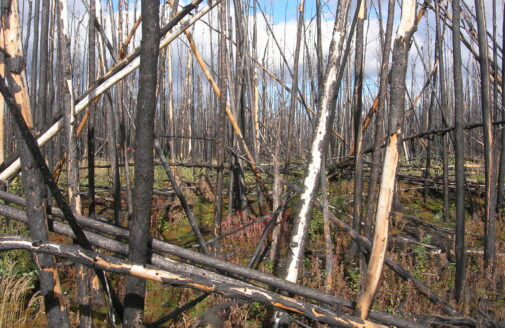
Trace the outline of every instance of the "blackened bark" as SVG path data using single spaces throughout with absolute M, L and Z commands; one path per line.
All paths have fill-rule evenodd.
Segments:
M 40 36 L 40 63 L 38 75 L 39 83 L 37 105 L 38 105 L 36 114 L 37 120 L 36 119 L 38 130 L 40 130 L 46 125 L 46 112 L 51 109 L 46 108 L 47 104 L 48 73 L 48 59 L 49 43 L 48 38 L 49 22 L 50 4 L 50 0 L 43 0 L 42 5 Z
M 452 4 L 453 14 L 452 34 L 453 56 L 454 99 L 455 125 L 454 139 L 455 153 L 456 196 L 456 239 L 455 248 L 456 262 L 455 285 L 455 291 L 456 301 L 460 300 L 465 284 L 465 208 L 464 200 L 465 180 L 464 156 L 465 154 L 465 148 L 463 131 L 464 125 L 464 102 L 462 70 L 461 46 L 460 35 L 460 0 L 453 0 Z
M 181 190 L 171 169 L 168 163 L 165 155 L 158 140 L 154 140 L 154 145 L 167 175 L 178 198 L 184 210 L 198 242 L 203 253 L 208 255 L 209 254 L 207 246 L 205 240 L 202 235 L 199 226 L 198 222 L 195 217 L 184 195 Z
M 383 267 L 388 238 L 389 217 L 395 192 L 396 171 L 399 158 L 399 139 L 402 132 L 402 122 L 401 118 L 404 112 L 406 87 L 405 83 L 411 38 L 417 27 L 415 20 L 416 4 L 415 0 L 403 0 L 402 7 L 402 17 L 393 48 L 392 66 L 389 84 L 391 97 L 390 104 L 387 146 L 382 169 L 381 185 L 378 200 L 378 208 L 375 219 L 375 228 L 373 240 L 373 245 L 370 255 L 364 292 L 360 295 L 356 307 L 356 311 L 363 319 L 368 317 L 379 283 Z
M 60 79 L 59 87 L 62 92 L 62 96 L 60 100 L 60 111 L 64 114 L 64 118 L 66 138 L 66 149 L 67 165 L 68 195 L 71 208 L 76 214 L 81 214 L 82 208 L 80 193 L 80 188 L 78 162 L 78 158 L 77 137 L 75 132 L 76 124 L 75 108 L 73 101 L 72 66 L 70 61 L 71 59 L 71 42 L 69 34 L 68 20 L 66 3 L 61 0 L 58 3 L 59 22 L 58 27 L 58 38 L 62 54 L 61 60 L 62 72 Z M 91 328 L 92 324 L 89 284 L 89 269 L 79 264 L 76 267 L 77 273 L 76 277 L 77 293 L 77 297 L 79 305 L 79 328 Z
M 444 123 L 447 116 L 447 107 L 448 107 L 446 83 L 445 78 L 445 63 L 443 49 L 443 39 L 440 21 L 442 19 L 440 15 L 440 6 L 438 2 L 435 3 L 436 23 L 436 50 L 439 63 L 440 100 L 441 109 L 440 109 Z M 442 147 L 443 169 L 443 218 L 445 221 L 449 220 L 449 173 L 448 144 L 449 142 L 447 134 L 442 137 Z
M 18 144 L 18 149 L 22 164 L 22 180 L 27 200 L 27 213 L 30 218 L 29 224 L 31 237 L 35 239 L 48 240 L 48 234 L 45 209 L 47 202 L 45 187 L 33 156 L 30 151 L 20 129 L 25 128 L 25 132 L 31 135 L 26 124 L 30 124 L 30 120 L 24 120 L 18 108 L 16 110 L 19 126 L 13 128 Z M 44 298 L 48 327 L 70 327 L 69 321 L 53 257 L 49 255 L 37 254 L 34 258 L 38 270 L 41 294 Z M 18 84 L 16 78 L 12 77 L 12 72 L 18 70 L 13 66 L 14 62 L 7 59 L 7 78 L 11 81 L 11 86 L 18 95 L 16 104 L 5 84 L 4 77 L 0 77 L 1 91 L 4 99 L 9 107 L 21 106 L 21 112 L 30 113 L 30 104 L 25 84 Z M 18 13 L 17 2 L 9 4 L 14 12 L 9 13 L 8 23 L 8 30 L 15 30 L 20 26 L 12 26 L 17 21 L 16 17 Z M 2 33 L 7 32 L 7 26 L 2 25 Z M 23 60 L 23 52 L 18 52 L 19 59 Z M 18 32 L 17 37 L 21 37 Z M 11 43 L 16 41 L 11 39 Z
M 360 3 L 361 8 L 358 18 L 356 29 L 355 56 L 354 92 L 353 95 L 354 119 L 354 154 L 354 166 L 355 170 L 354 183 L 353 218 L 353 228 L 357 231 L 361 231 L 361 221 L 363 206 L 362 202 L 363 180 L 362 130 L 361 126 L 362 122 L 362 106 L 363 76 L 364 37 L 364 22 L 366 18 L 366 2 L 363 0 Z M 354 258 L 358 258 L 361 253 L 356 242 L 351 243 L 351 253 Z
M 369 239 L 371 239 L 373 235 L 372 223 L 375 216 L 377 206 L 378 184 L 378 179 L 380 171 L 381 153 L 381 148 L 384 136 L 382 125 L 386 103 L 388 87 L 388 72 L 390 53 L 390 46 L 392 38 L 394 15 L 394 0 L 389 0 L 388 5 L 388 13 L 386 27 L 386 32 L 384 45 L 382 51 L 382 59 L 380 75 L 379 102 L 375 121 L 375 132 L 373 149 L 371 170 L 368 190 L 367 209 L 367 216 L 365 224 L 365 236 Z
M 95 169 L 94 164 L 95 142 L 95 123 L 94 104 L 91 104 L 88 108 L 89 113 L 87 138 L 88 162 L 88 212 L 90 217 L 94 219 L 95 213 Z M 96 45 L 96 35 L 94 27 L 94 22 L 96 19 L 96 15 L 95 0 L 90 0 L 90 16 L 88 24 L 88 87 L 94 82 L 96 75 L 96 53 L 95 49 Z
M 27 214 L 30 218 L 29 223 L 31 238 L 38 240 L 48 240 L 48 235 L 45 210 L 47 202 L 45 187 L 32 156 L 18 128 L 14 128 L 15 134 L 18 141 L 18 147 L 20 156 L 22 163 L 22 179 L 27 201 Z M 41 294 L 44 298 L 44 303 L 46 311 L 46 316 L 49 327 L 70 327 L 68 317 L 56 267 L 52 256 L 47 254 L 34 254 L 39 276 Z
M 297 100 L 296 97 L 298 90 L 298 84 L 299 62 L 300 53 L 302 37 L 302 31 L 304 27 L 305 0 L 301 0 L 299 3 L 298 12 L 298 18 L 295 50 L 294 57 L 292 81 L 290 101 L 289 114 L 287 124 L 288 128 L 287 137 L 287 144 L 285 166 L 284 164 L 285 169 L 288 169 L 291 158 L 292 136 L 293 131 L 293 127 L 296 123 L 293 120 L 294 113 Z
M 343 314 L 338 314 L 307 302 L 284 296 L 268 291 L 262 288 L 224 278 L 202 274 L 201 270 L 182 265 L 178 265 L 172 262 L 171 270 L 161 270 L 152 266 L 139 266 L 121 259 L 82 249 L 73 245 L 66 245 L 49 242 L 43 242 L 15 236 L 1 236 L 0 241 L 0 251 L 15 249 L 22 249 L 56 255 L 91 267 L 136 277 L 143 280 L 147 279 L 171 285 L 175 284 L 190 287 L 202 291 L 216 293 L 228 298 L 238 298 L 258 302 L 295 313 L 304 315 L 314 320 L 324 322 L 337 327 L 360 327 L 381 328 L 385 326 Z
M 38 112 L 42 109 L 36 106 L 37 84 L 38 65 L 39 45 L 39 35 L 40 25 L 39 27 L 40 19 L 40 7 L 41 1 L 35 1 L 34 13 L 33 32 L 32 54 L 31 63 L 30 90 L 30 104 L 32 109 L 36 109 L 35 117 L 38 118 Z M 39 122 L 35 121 L 35 125 L 40 126 Z
M 208 256 L 153 238 L 150 241 L 152 249 L 173 255 L 197 264 L 216 269 L 224 273 L 228 273 L 261 282 L 269 286 L 290 292 L 294 294 L 310 298 L 331 306 L 342 306 L 352 310 L 354 306 L 351 302 L 329 294 L 325 294 L 313 289 L 293 283 L 266 273 L 246 268 L 242 266 Z M 103 234 L 111 235 L 116 239 L 112 239 L 98 235 L 86 230 L 86 235 L 95 246 L 123 255 L 127 254 L 127 244 L 118 247 L 116 238 L 127 240 L 130 232 L 126 229 L 78 215 L 78 222 L 85 227 Z M 404 269 L 387 257 L 386 262 L 405 280 L 411 280 L 425 295 L 436 303 L 440 300 L 428 288 L 418 281 Z M 357 238 L 364 249 L 370 249 L 371 244 L 367 239 L 360 236 L 345 223 L 337 219 L 332 213 L 328 211 L 328 215 L 340 227 L 348 232 L 352 238 Z M 28 222 L 25 212 L 0 204 L 0 214 L 21 222 Z M 52 221 L 49 226 L 51 231 L 68 236 L 72 236 L 72 231 L 63 223 Z M 18 196 L 0 191 L 0 199 L 22 206 L 26 206 L 26 200 Z M 387 324 L 388 317 L 397 321 L 398 318 L 380 311 L 372 311 L 371 318 Z M 163 265 L 159 260 L 165 259 L 161 256 L 154 253 L 151 259 L 151 263 L 169 271 L 171 269 Z M 60 210 L 52 207 L 51 213 L 59 218 L 63 216 Z M 301 192 L 300 188 L 291 184 L 287 186 L 297 192 Z M 449 310 L 448 314 L 455 315 L 456 313 L 442 305 L 445 309 Z
M 140 67 L 136 126 L 135 181 L 135 195 L 133 205 L 133 214 L 130 224 L 130 229 L 136 233 L 130 233 L 129 259 L 132 263 L 145 264 L 147 260 L 148 231 L 150 222 L 153 180 L 153 163 L 154 121 L 156 102 L 157 66 L 159 51 L 158 41 L 160 32 L 159 25 L 159 1 L 153 0 L 142 1 L 141 10 L 143 19 L 142 26 L 142 36 L 140 56 Z M 124 322 L 124 327 L 137 327 L 142 324 L 145 293 L 145 280 L 138 278 L 128 277 L 126 281 L 126 288 Z
M 216 205 L 214 211 L 213 228 L 214 236 L 218 237 L 222 234 L 222 229 L 221 225 L 222 221 L 223 183 L 224 171 L 223 166 L 225 159 L 224 147 L 225 145 L 225 115 L 227 99 L 227 93 L 226 68 L 227 44 L 225 35 L 222 32 L 219 36 L 218 62 L 218 73 L 219 71 L 218 85 L 219 89 L 223 91 L 221 97 L 217 97 L 218 109 L 217 115 L 218 117 L 218 123 L 216 127 L 216 135 L 215 152 L 216 164 L 221 167 L 217 172 L 215 201 Z M 222 31 L 226 31 L 227 5 L 225 1 L 219 5 L 219 25 Z M 219 242 L 216 241 L 214 249 L 217 254 L 219 247 Z
M 295 218 L 291 234 L 287 262 L 285 272 L 285 279 L 296 283 L 301 272 L 307 238 L 309 225 L 315 200 L 320 184 L 321 163 L 328 146 L 329 137 L 335 114 L 335 105 L 349 50 L 349 41 L 344 47 L 345 31 L 350 1 L 340 1 L 337 8 L 337 16 L 333 32 L 328 61 L 328 65 L 324 79 L 322 91 L 318 98 L 319 102 L 318 123 L 313 136 L 310 155 L 304 178 L 304 190 L 301 196 L 299 212 Z M 272 318 L 274 327 L 286 327 L 288 320 L 286 313 L 277 311 Z M 351 36 L 355 26 L 356 14 L 350 30 Z
M 424 191 L 423 189 L 424 202 L 428 201 L 427 200 L 428 193 L 430 189 L 430 181 L 429 181 L 431 166 L 431 158 L 432 152 L 433 136 L 428 135 L 427 139 L 426 154 L 426 159 L 424 177 Z M 428 115 L 428 125 L 427 127 L 428 131 L 432 129 L 433 123 L 433 119 L 434 109 L 436 102 L 436 87 L 438 81 L 436 77 L 438 72 L 438 68 L 437 70 L 433 72 L 433 86 L 430 98 L 430 102 L 427 115 Z M 438 54 L 436 53 L 436 60 L 438 60 Z M 427 78 L 430 79 L 429 75 Z

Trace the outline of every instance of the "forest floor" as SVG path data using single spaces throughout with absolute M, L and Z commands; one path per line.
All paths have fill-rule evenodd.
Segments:
M 392 216 L 388 254 L 455 308 L 474 318 L 486 313 L 498 321 L 505 321 L 505 222 L 501 219 L 497 220 L 497 268 L 489 282 L 484 279 L 483 244 L 482 199 L 476 192 L 472 197 L 473 206 L 467 201 L 466 239 L 467 261 L 467 289 L 462 303 L 457 305 L 453 298 L 455 265 L 454 261 L 454 208 L 451 204 L 449 220 L 444 220 L 442 195 L 438 190 L 432 190 L 424 197 L 422 186 L 404 180 L 399 185 L 398 200 Z M 260 327 L 269 314 L 269 309 L 258 303 L 247 304 L 231 302 L 217 295 L 212 295 L 174 320 L 168 322 L 162 327 L 189 327 L 198 322 L 216 323 L 223 327 Z M 175 195 L 169 194 L 170 183 L 161 167 L 157 167 L 155 189 L 161 192 L 154 195 L 151 224 L 151 235 L 177 245 L 188 247 L 196 244 L 191 228 Z M 399 315 L 406 313 L 425 315 L 443 315 L 439 308 L 418 293 L 411 283 L 405 282 L 386 267 L 384 271 L 381 287 L 373 307 Z M 332 225 L 332 237 L 334 250 L 332 282 L 332 290 L 335 295 L 354 301 L 358 292 L 361 278 L 359 265 L 349 259 L 348 250 L 350 239 L 345 233 Z M 206 170 L 178 168 L 177 173 L 186 196 L 200 224 L 205 237 L 211 238 L 213 214 L 212 190 L 205 186 L 205 175 L 214 181 Z M 302 284 L 323 290 L 325 282 L 325 250 L 322 213 L 316 209 L 309 227 L 310 241 L 307 247 Z M 201 292 L 188 289 L 165 286 L 149 281 L 147 287 L 146 322 L 152 322 L 199 296 Z M 267 223 L 263 221 L 229 237 L 221 240 L 220 255 L 223 259 L 246 266 Z M 27 296 L 36 283 L 36 273 L 29 253 L 15 251 L 0 255 L 0 275 L 4 281 L 7 275 L 29 277 L 30 284 L 26 286 Z M 353 179 L 343 175 L 329 182 L 328 195 L 330 204 L 335 206 L 337 215 L 349 223 L 351 219 Z M 70 306 L 72 322 L 76 323 L 78 319 L 77 298 L 74 279 L 75 267 L 61 263 L 60 272 L 64 293 Z M 97 213 L 101 216 L 112 218 L 112 200 L 109 191 L 101 186 L 110 186 L 107 169 L 98 169 L 97 174 Z M 244 217 L 229 212 L 226 198 L 224 203 L 223 234 L 257 219 L 252 215 Z M 26 226 L 0 218 L 0 233 L 27 234 Z M 281 258 L 285 255 L 290 226 L 297 199 L 290 200 L 293 208 L 286 211 Z M 98 306 L 94 314 L 96 327 L 105 326 L 107 308 Z M 405 167 L 400 170 L 402 174 L 422 177 L 422 171 L 411 167 Z M 43 313 L 35 321 L 31 320 L 25 325 L 31 327 L 44 326 Z M 272 272 L 272 263 L 265 259 L 258 269 L 268 272 Z M 67 243 L 70 239 L 51 234 L 52 240 Z M 255 189 L 251 184 L 249 200 L 255 200 Z M 115 276 L 113 283 L 121 287 L 123 278 Z M 20 192 L 19 182 L 14 181 L 10 187 Z M 471 178 L 481 181 L 482 175 L 477 171 Z M 258 211 L 257 202 L 250 202 L 254 212 Z M 35 312 L 39 300 L 34 302 L 30 316 Z M 431 175 L 442 174 L 435 169 Z M 126 204 L 122 204 L 123 212 L 127 211 Z M 85 177 L 80 182 L 87 184 Z M 0 309 L 0 326 L 2 321 Z

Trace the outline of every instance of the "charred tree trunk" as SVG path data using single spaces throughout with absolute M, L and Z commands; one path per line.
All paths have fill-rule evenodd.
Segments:
M 91 218 L 95 218 L 95 169 L 94 165 L 95 151 L 95 115 L 94 110 L 95 105 L 93 102 L 88 109 L 87 113 L 88 121 L 87 139 L 88 165 L 88 213 Z M 96 35 L 94 27 L 94 22 L 96 19 L 96 11 L 95 0 L 90 0 L 90 16 L 88 24 L 88 87 L 94 83 L 96 76 Z
M 446 122 L 448 102 L 446 93 L 447 93 L 445 77 L 445 62 L 443 50 L 443 37 L 441 27 L 440 5 L 437 1 L 435 4 L 436 22 L 436 51 L 439 65 L 439 69 L 440 103 L 440 109 L 442 117 L 442 121 L 447 123 L 446 126 L 449 124 Z M 442 135 L 442 147 L 443 169 L 443 220 L 448 221 L 450 216 L 449 209 L 449 168 L 448 170 L 449 162 L 448 146 L 449 142 L 448 135 Z
M 460 302 L 462 293 L 465 287 L 465 206 L 464 202 L 465 184 L 465 169 L 464 165 L 465 147 L 463 131 L 464 125 L 464 101 L 461 52 L 460 29 L 460 0 L 453 0 L 452 4 L 453 14 L 452 34 L 453 56 L 454 99 L 455 130 L 454 135 L 455 159 L 456 189 L 456 241 L 455 246 L 456 262 L 455 285 L 455 292 L 456 300 Z
M 362 123 L 362 111 L 363 71 L 364 43 L 364 23 L 366 19 L 366 0 L 360 0 L 360 9 L 356 29 L 355 56 L 354 88 L 353 95 L 354 119 L 354 167 L 355 171 L 354 180 L 353 219 L 353 228 L 357 231 L 361 231 L 361 221 L 363 206 L 362 202 L 363 180 L 363 164 L 362 141 L 363 136 L 361 127 Z M 358 258 L 361 253 L 358 248 L 357 243 L 353 242 L 351 246 L 351 253 L 354 258 Z
M 42 6 L 40 36 L 40 63 L 38 75 L 38 84 L 39 82 L 37 105 L 37 118 L 38 130 L 42 130 L 45 126 L 47 122 L 46 117 L 47 106 L 48 74 L 48 67 L 49 45 L 48 35 L 49 29 L 50 0 L 42 0 Z
M 394 0 L 388 0 L 388 16 L 386 26 L 385 40 L 383 44 L 382 55 L 382 60 L 380 72 L 380 83 L 378 105 L 375 121 L 375 130 L 371 170 L 368 189 L 367 208 L 367 216 L 365 224 L 365 234 L 369 240 L 373 235 L 373 231 L 372 226 L 376 212 L 378 189 L 377 187 L 380 170 L 381 156 L 381 146 L 383 141 L 384 135 L 382 126 L 383 122 L 383 118 L 386 106 L 388 86 L 388 72 L 390 53 L 390 46 L 392 38 L 392 34 L 394 18 Z
M 23 172 L 22 179 L 27 201 L 27 214 L 30 218 L 29 225 L 31 238 L 41 240 L 48 240 L 47 219 L 45 211 L 47 202 L 45 187 L 35 161 L 24 139 L 19 127 L 15 127 L 14 131 L 18 144 L 18 149 L 21 159 Z M 32 127 L 29 114 L 31 111 L 26 84 L 16 84 L 23 81 L 24 70 L 19 70 L 22 66 L 17 67 L 16 65 L 23 65 L 24 61 L 23 51 L 15 45 L 20 45 L 21 28 L 19 24 L 18 7 L 18 2 L 15 0 L 10 2 L 9 12 L 4 12 L 7 16 L 3 22 L 1 39 L 5 41 L 5 50 L 10 54 L 17 55 L 7 59 L 7 75 L 11 88 L 15 90 L 14 96 L 16 103 L 21 109 L 28 127 Z M 49 327 L 70 327 L 70 326 L 57 271 L 53 257 L 47 254 L 34 254 L 34 260 L 37 266 L 40 284 L 40 290 L 44 300 L 47 322 Z M 3 112 L 3 96 L 0 110 Z M 2 84 L 4 84 L 4 77 L 2 72 Z M 7 42 L 8 37 L 12 38 Z
M 305 27 L 304 24 L 305 0 L 300 0 L 298 8 L 298 19 L 295 50 L 294 57 L 292 82 L 291 91 L 290 101 L 289 114 L 287 122 L 288 130 L 287 135 L 287 139 L 286 160 L 284 164 L 285 169 L 288 169 L 291 158 L 291 156 L 293 125 L 295 125 L 293 119 L 295 108 L 297 101 L 296 97 L 298 92 L 299 61 L 302 38 L 302 31 Z
M 225 113 L 227 101 L 227 92 L 223 92 L 221 96 L 217 96 L 218 112 L 217 110 L 218 122 L 216 129 L 215 156 L 216 164 L 220 166 L 217 172 L 216 183 L 215 204 L 213 223 L 213 231 L 215 237 L 219 237 L 222 231 L 221 227 L 223 211 L 222 212 L 223 196 L 223 183 L 224 171 L 223 167 L 225 159 L 225 154 L 224 150 L 225 142 Z M 227 45 L 224 33 L 219 34 L 218 67 L 219 76 L 218 83 L 218 88 L 221 90 L 226 90 L 227 83 L 226 80 L 226 67 Z M 226 19 L 227 17 L 226 2 L 224 2 L 219 5 L 219 25 L 222 31 L 226 31 Z M 215 247 L 215 252 L 219 249 L 217 241 Z
M 8 55 L 6 59 L 7 66 L 9 73 L 7 76 L 8 82 L 11 87 L 15 86 L 14 93 L 13 95 L 16 102 L 20 107 L 24 118 L 28 126 L 32 129 L 33 123 L 31 109 L 29 103 L 28 91 L 24 66 L 23 48 L 21 38 L 21 29 L 18 8 L 18 0 L 10 0 L 10 7 L 7 2 L 6 12 L 2 13 L 6 16 L 2 20 L 3 37 L 5 50 Z M 2 2 L 2 11 L 4 5 Z
M 61 63 L 62 69 L 62 73 L 59 86 L 62 93 L 60 108 L 64 115 L 66 138 L 66 147 L 68 190 L 69 201 L 73 211 L 77 214 L 82 214 L 82 205 L 80 195 L 80 191 L 78 154 L 76 130 L 76 119 L 73 92 L 71 57 L 71 39 L 70 41 L 67 7 L 66 1 L 58 1 L 59 26 L 58 37 L 62 53 Z M 89 269 L 81 265 L 76 266 L 77 272 L 76 279 L 79 304 L 79 328 L 90 328 L 92 325 L 91 308 L 89 284 L 90 276 Z
M 130 224 L 130 229 L 136 233 L 130 233 L 129 258 L 131 262 L 143 265 L 147 262 L 147 253 L 148 233 L 151 215 L 152 190 L 153 186 L 153 162 L 154 120 L 156 101 L 157 69 L 159 50 L 159 36 L 160 32 L 159 23 L 159 1 L 154 0 L 142 1 L 141 8 L 143 20 L 142 25 L 142 37 L 140 55 L 140 68 L 135 141 L 136 145 L 135 162 L 135 191 L 133 215 Z M 142 325 L 145 293 L 145 280 L 138 278 L 128 277 L 126 283 L 124 322 L 124 327 L 138 327 Z

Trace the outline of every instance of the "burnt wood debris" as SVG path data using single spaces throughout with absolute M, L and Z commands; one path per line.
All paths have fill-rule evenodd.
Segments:
M 0 327 L 70 327 L 334 327 L 505 327 L 505 242 L 505 109 L 504 0 L 334 0 L 193 0 L 189 1 L 57 0 L 0 0 Z M 7 281 L 30 280 L 26 290 L 9 290 Z M 12 294 L 21 295 L 20 304 L 7 304 Z

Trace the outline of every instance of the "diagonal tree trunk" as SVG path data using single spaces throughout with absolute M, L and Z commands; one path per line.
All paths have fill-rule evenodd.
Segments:
M 140 266 L 130 261 L 125 261 L 118 258 L 82 249 L 73 245 L 67 245 L 48 242 L 39 242 L 26 238 L 6 235 L 0 237 L 0 251 L 15 249 L 23 249 L 35 252 L 40 252 L 60 256 L 88 266 L 129 276 L 144 280 L 150 280 L 170 285 L 179 285 L 196 289 L 201 291 L 219 294 L 227 298 L 239 298 L 264 304 L 287 310 L 294 313 L 304 315 L 311 319 L 339 327 L 348 328 L 352 327 L 361 328 L 385 328 L 383 325 L 353 317 L 345 314 L 338 314 L 316 305 L 303 301 L 277 294 L 262 288 L 225 277 L 221 277 L 210 274 L 206 274 L 197 268 L 178 264 L 171 261 L 163 261 L 167 269 L 163 270 L 150 265 Z
M 84 109 L 99 96 L 137 69 L 140 64 L 138 48 L 131 55 L 127 57 L 98 81 L 96 85 L 76 99 L 75 110 L 76 114 L 80 113 Z M 163 48 L 167 46 L 172 42 L 187 29 L 198 21 L 220 2 L 220 0 L 206 6 L 195 13 L 178 28 L 174 28 L 169 34 L 160 41 L 159 47 Z M 47 129 L 37 140 L 40 147 L 44 145 L 63 128 L 64 124 L 63 119 L 60 119 Z M 19 170 L 21 167 L 19 159 L 16 159 L 11 165 L 0 173 L 0 179 L 6 179 Z M 183 11 L 169 24 L 163 28 L 168 32 L 167 28 L 171 28 L 184 17 L 189 14 L 190 11 L 198 6 L 199 1 L 195 4 L 187 5 Z M 30 115 L 29 121 L 31 122 L 31 114 L 23 113 L 24 116 Z
M 416 0 L 403 0 L 402 7 L 402 17 L 394 44 L 392 59 L 392 67 L 390 79 L 391 105 L 389 116 L 388 141 L 382 171 L 381 185 L 379 193 L 378 206 L 375 221 L 375 229 L 372 248 L 368 267 L 366 287 L 363 293 L 359 298 L 356 307 L 357 314 L 362 318 L 368 318 L 382 272 L 386 251 L 388 236 L 389 217 L 391 209 L 395 187 L 396 171 L 399 155 L 398 150 L 401 132 L 401 122 L 400 118 L 404 110 L 405 100 L 405 81 L 411 37 L 416 27 Z
M 320 108 L 318 114 L 318 122 L 312 142 L 309 160 L 304 179 L 304 190 L 300 199 L 299 211 L 295 219 L 290 240 L 285 279 L 292 282 L 297 282 L 304 256 L 305 247 L 307 240 L 309 223 L 312 215 L 313 203 L 319 189 L 321 166 L 324 153 L 327 149 L 329 136 L 335 114 L 335 101 L 345 66 L 347 53 L 344 55 L 344 40 L 350 1 L 339 1 L 337 9 L 337 15 L 332 36 L 329 58 L 323 85 L 319 99 Z M 288 319 L 285 312 L 276 312 L 273 317 L 273 327 L 287 326 Z M 341 58 L 344 59 L 341 65 Z
M 133 263 L 144 265 L 147 261 L 148 240 L 151 215 L 152 192 L 154 175 L 153 166 L 154 121 L 156 102 L 157 71 L 159 50 L 159 10 L 160 2 L 156 0 L 142 1 L 141 10 L 143 19 L 142 26 L 142 35 L 140 61 L 140 68 L 135 141 L 136 145 L 135 162 L 135 193 L 133 207 L 133 214 L 130 224 L 131 231 L 136 233 L 130 233 L 129 260 Z M 145 292 L 145 280 L 140 278 L 128 277 L 126 281 L 126 289 L 124 319 L 124 327 L 142 327 Z

